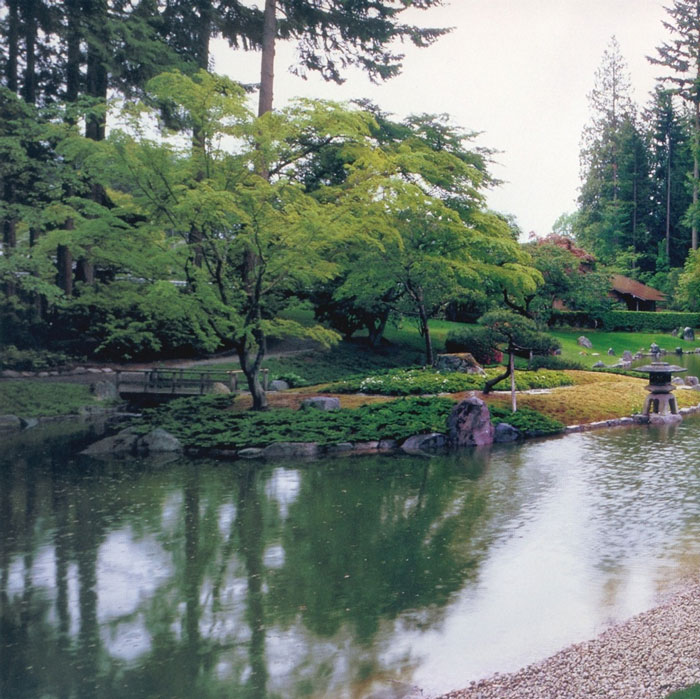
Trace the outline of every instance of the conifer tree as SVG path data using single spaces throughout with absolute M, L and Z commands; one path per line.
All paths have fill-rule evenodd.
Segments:
M 651 63 L 665 67 L 671 72 L 662 79 L 671 85 L 673 92 L 679 95 L 692 107 L 692 145 L 693 159 L 692 204 L 688 212 L 688 217 L 691 227 L 691 247 L 694 251 L 698 246 L 698 223 L 700 219 L 699 193 L 700 189 L 700 8 L 700 0 L 673 0 L 670 6 L 665 8 L 669 16 L 663 24 L 673 37 L 657 48 L 657 56 L 647 57 Z

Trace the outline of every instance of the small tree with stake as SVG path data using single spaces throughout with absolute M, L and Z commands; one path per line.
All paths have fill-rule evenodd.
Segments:
M 489 393 L 496 384 L 510 376 L 511 390 L 511 408 L 513 412 L 517 411 L 515 384 L 514 359 L 516 352 L 547 353 L 559 346 L 556 341 L 544 333 L 538 331 L 536 325 L 533 320 L 506 310 L 488 312 L 478 321 L 490 330 L 493 346 L 504 345 L 509 357 L 507 368 L 503 374 L 486 381 L 483 391 L 484 395 Z

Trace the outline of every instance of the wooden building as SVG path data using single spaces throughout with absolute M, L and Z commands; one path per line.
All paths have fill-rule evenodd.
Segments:
M 644 284 L 622 275 L 614 274 L 611 280 L 611 295 L 618 300 L 626 304 L 628 310 L 635 311 L 657 311 L 657 302 L 662 304 L 665 300 L 665 295 L 658 290 Z

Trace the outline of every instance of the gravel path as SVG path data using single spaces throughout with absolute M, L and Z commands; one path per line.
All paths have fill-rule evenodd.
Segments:
M 511 674 L 498 675 L 470 684 L 467 688 L 446 694 L 440 699 L 588 699 L 594 697 L 613 699 L 660 699 L 672 692 L 700 682 L 700 580 L 695 580 L 688 588 L 657 607 L 609 629 L 593 640 L 573 645 L 551 657 Z

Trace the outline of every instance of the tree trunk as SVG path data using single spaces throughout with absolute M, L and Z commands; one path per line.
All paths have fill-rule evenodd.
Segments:
M 253 401 L 252 409 L 258 411 L 265 410 L 269 407 L 265 391 L 260 381 L 260 369 L 264 353 L 264 337 L 260 331 L 253 331 L 256 338 L 257 347 L 254 358 L 249 344 L 249 340 L 244 339 L 238 344 L 237 349 L 241 368 L 244 372 Z
M 277 31 L 276 10 L 276 0 L 265 0 L 262 42 L 261 70 L 258 117 L 272 110 L 273 102 L 274 72 L 275 44 Z
M 511 375 L 512 369 L 510 358 L 514 357 L 511 351 L 508 365 L 504 373 L 492 379 L 486 381 L 482 392 L 486 394 L 490 393 L 494 386 Z
M 509 354 L 509 370 L 510 374 L 511 394 L 511 409 L 514 414 L 517 410 L 516 387 L 515 383 L 514 360 L 514 353 L 511 351 Z
M 64 293 L 68 297 L 72 297 L 73 289 L 72 264 L 73 260 L 72 255 L 69 249 L 66 245 L 57 245 L 57 285 Z
M 18 85 L 18 64 L 19 42 L 19 19 L 18 0 L 8 0 L 8 18 L 7 41 L 6 82 L 7 88 L 14 93 L 17 93 Z
M 66 66 L 65 70 L 66 80 L 66 100 L 71 103 L 76 102 L 80 93 L 80 76 L 81 60 L 80 39 L 81 35 L 80 26 L 80 0 L 66 0 L 66 20 L 67 24 L 66 41 Z
M 696 251 L 698 243 L 698 229 L 697 222 L 698 214 L 697 210 L 698 202 L 698 196 L 699 161 L 700 155 L 698 151 L 700 146 L 699 142 L 700 138 L 700 100 L 696 99 L 694 106 L 694 122 L 693 145 L 693 189 L 692 193 L 693 213 L 693 217 L 691 231 L 691 248 Z
M 428 323 L 428 318 L 424 303 L 420 299 L 418 305 L 420 324 L 420 331 L 424 338 L 426 357 L 426 366 L 432 366 L 434 360 L 432 344 L 429 326 Z
M 671 146 L 670 139 L 667 138 L 666 191 L 665 240 L 666 254 L 670 265 L 670 231 L 671 209 Z
M 26 102 L 33 104 L 36 102 L 36 73 L 35 69 L 36 61 L 36 29 L 37 25 L 36 0 L 24 0 L 23 6 L 24 10 L 25 42 L 25 65 L 22 94 Z

